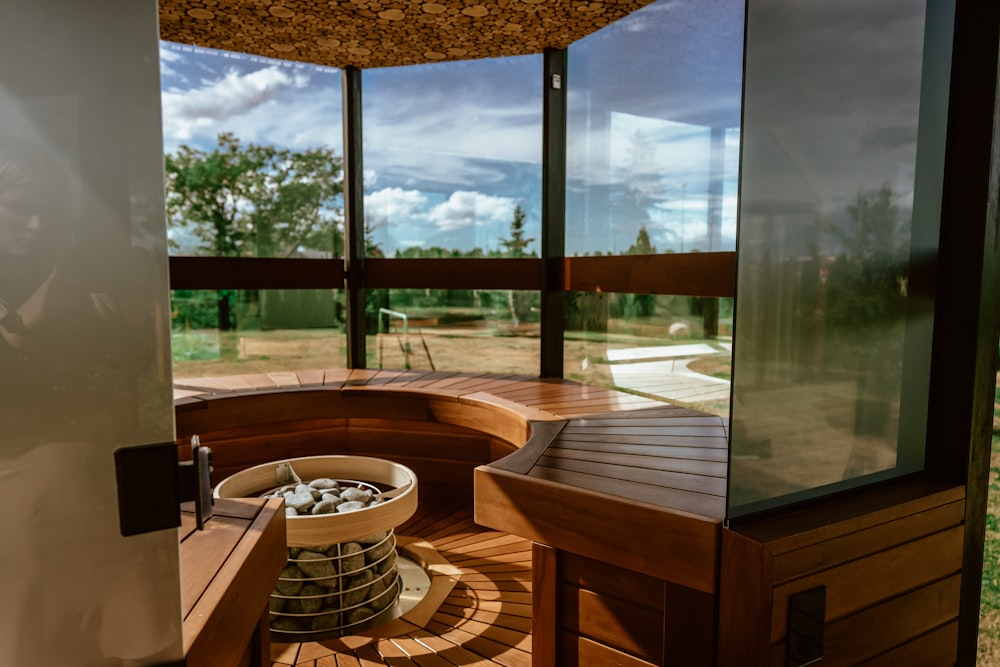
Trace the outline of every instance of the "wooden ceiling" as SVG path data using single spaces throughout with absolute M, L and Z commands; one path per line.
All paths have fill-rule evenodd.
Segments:
M 606 0 L 600 3 L 577 0 L 438 0 L 434 2 L 388 0 L 159 0 L 160 39 L 173 42 L 329 66 L 367 68 L 541 53 L 546 47 L 563 48 L 655 0 Z

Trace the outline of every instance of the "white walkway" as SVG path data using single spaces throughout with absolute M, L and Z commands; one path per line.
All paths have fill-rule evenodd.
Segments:
M 630 348 L 608 351 L 610 371 L 616 387 L 645 395 L 683 404 L 729 401 L 730 393 L 730 380 L 708 376 L 687 369 L 689 362 L 701 357 L 725 353 L 707 344 L 688 344 L 672 346 Z M 728 344 L 718 346 L 726 349 L 731 349 Z

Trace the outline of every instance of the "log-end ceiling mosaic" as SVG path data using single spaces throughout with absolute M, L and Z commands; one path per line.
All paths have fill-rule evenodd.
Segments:
M 367 68 L 540 53 L 547 48 L 562 48 L 646 5 L 654 0 L 621 0 L 594 2 L 575 0 L 440 0 L 436 2 L 359 0 L 347 1 L 303 0 L 159 0 L 160 37 L 167 41 L 329 66 Z

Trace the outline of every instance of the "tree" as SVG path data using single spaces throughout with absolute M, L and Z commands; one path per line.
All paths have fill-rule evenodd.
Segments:
M 648 211 L 663 198 L 665 191 L 662 168 L 656 163 L 656 143 L 641 131 L 637 130 L 629 138 L 626 162 L 619 170 L 620 183 L 613 188 L 610 197 L 610 212 L 611 230 L 619 239 L 652 222 Z M 614 248 L 615 252 L 620 252 L 618 248 Z
M 171 227 L 190 228 L 202 242 L 201 251 L 211 256 L 234 257 L 242 256 L 287 257 L 312 251 L 336 256 L 342 253 L 343 241 L 341 230 L 342 214 L 336 205 L 342 191 L 342 160 L 325 147 L 298 151 L 253 144 L 241 145 L 240 140 L 230 133 L 221 133 L 216 148 L 207 151 L 182 145 L 175 154 L 166 155 L 166 203 Z M 233 326 L 228 293 L 219 292 L 219 329 L 229 331 Z
M 627 254 L 633 255 L 640 254 L 656 254 L 656 248 L 652 244 L 646 226 L 642 225 L 638 232 L 636 240 L 628 249 Z
M 536 240 L 534 238 L 526 239 L 524 230 L 525 214 L 522 208 L 518 205 L 514 210 L 509 232 L 509 238 L 500 239 L 504 257 L 519 258 L 531 256 L 535 253 L 528 254 L 525 249 Z M 517 294 L 510 289 L 507 293 L 507 304 L 514 328 L 518 327 L 525 315 L 530 312 L 533 294 Z
M 826 223 L 827 231 L 840 243 L 841 251 L 829 270 L 826 286 L 826 337 L 828 367 L 848 371 L 857 378 L 858 396 L 855 418 L 857 433 L 884 434 L 888 426 L 888 404 L 899 392 L 902 380 L 903 330 L 906 315 L 910 221 L 902 216 L 890 184 L 884 183 L 875 193 L 859 191 L 855 201 L 846 208 L 846 221 L 839 225 Z
M 528 254 L 525 249 L 536 240 L 534 238 L 526 239 L 524 236 L 525 213 L 519 205 L 514 208 L 513 217 L 510 226 L 510 239 L 504 238 L 500 239 L 500 245 L 504 248 L 503 256 L 514 258 L 518 258 L 531 256 L 535 253 Z
M 650 294 L 624 294 L 620 296 L 622 303 L 623 314 L 626 318 L 635 317 L 651 317 L 654 311 L 655 296 Z M 652 244 L 646 226 L 642 225 L 639 229 L 636 240 L 628 249 L 627 254 L 631 255 L 650 254 L 656 254 L 656 248 Z
M 167 205 L 171 225 L 192 225 L 194 233 L 205 243 L 201 249 L 214 256 L 288 257 L 308 249 L 334 253 L 341 249 L 342 238 L 339 227 L 343 216 L 336 205 L 342 191 L 342 161 L 328 147 L 296 151 L 251 143 L 243 146 L 231 132 L 218 135 L 218 146 L 209 152 L 183 145 L 173 154 L 166 155 Z

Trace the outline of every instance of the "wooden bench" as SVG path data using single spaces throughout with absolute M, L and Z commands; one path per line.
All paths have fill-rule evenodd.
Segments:
M 463 373 L 331 370 L 177 382 L 177 424 L 181 441 L 197 432 L 216 453 L 217 473 L 224 476 L 247 465 L 283 457 L 336 453 L 369 453 L 412 466 L 420 479 L 421 500 L 465 503 L 463 512 L 428 512 L 412 526 L 446 552 L 457 544 L 478 549 L 469 583 L 503 591 L 504 576 L 531 600 L 531 635 L 483 620 L 481 636 L 468 632 L 467 619 L 483 612 L 472 607 L 486 588 L 452 600 L 451 608 L 426 626 L 406 628 L 405 634 L 283 651 L 273 665 L 327 667 L 332 656 L 374 665 L 475 664 L 533 665 L 580 664 L 731 666 L 784 664 L 788 635 L 789 596 L 818 585 L 827 587 L 827 658 L 839 664 L 938 664 L 952 664 L 955 655 L 965 494 L 962 486 L 911 475 L 826 500 L 822 504 L 723 527 L 727 454 L 726 420 L 633 395 L 556 380 Z M 513 564 L 489 552 L 503 534 L 530 540 L 530 581 L 520 544 Z M 405 651 L 422 646 L 439 652 L 433 658 Z
M 282 501 L 257 499 L 218 499 L 212 517 L 199 532 L 193 511 L 183 511 L 179 533 L 183 629 L 185 664 L 191 667 L 230 665 L 257 667 L 270 664 L 268 598 L 275 582 L 287 559 L 285 540 L 285 517 Z
M 411 467 L 420 481 L 421 503 L 448 500 L 474 506 L 476 523 L 534 541 L 533 652 L 541 665 L 558 651 L 580 661 L 641 656 L 641 664 L 663 664 L 665 654 L 688 656 L 688 665 L 708 664 L 712 657 L 721 527 L 725 509 L 727 442 L 725 419 L 635 395 L 561 380 L 468 373 L 337 369 L 175 381 L 178 438 L 182 449 L 194 433 L 214 452 L 215 482 L 248 466 L 276 459 L 336 453 L 381 456 Z M 610 608 L 618 619 L 640 619 L 647 632 L 642 641 L 629 643 L 630 632 L 601 632 L 609 617 L 596 611 Z M 621 600 L 621 587 L 644 592 L 642 598 Z

